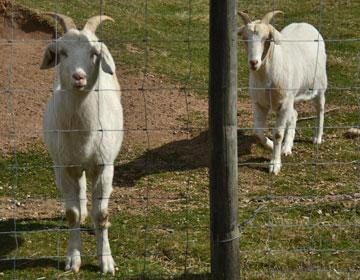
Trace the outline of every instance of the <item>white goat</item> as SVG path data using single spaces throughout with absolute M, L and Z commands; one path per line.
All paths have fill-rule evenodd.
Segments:
M 96 29 L 103 20 L 113 20 L 106 16 L 95 16 L 89 19 L 81 31 L 77 29 L 72 19 L 66 16 L 47 13 L 55 16 L 65 30 L 64 36 L 49 44 L 43 58 L 41 69 L 48 69 L 58 64 L 57 79 L 54 85 L 54 93 L 47 105 L 44 117 L 44 139 L 55 165 L 56 183 L 64 198 L 67 218 L 71 229 L 66 260 L 66 270 L 72 270 L 78 272 L 81 264 L 80 251 L 81 251 L 80 226 L 87 216 L 86 179 L 90 181 L 92 188 L 92 218 L 95 228 L 97 243 L 97 252 L 100 267 L 104 273 L 108 272 L 114 274 L 115 270 L 108 239 L 108 204 L 112 189 L 112 182 L 114 170 L 113 163 L 121 147 L 123 136 L 123 111 L 120 100 L 120 87 L 115 74 L 115 64 L 111 55 L 105 44 L 100 42 L 95 34 Z
M 251 21 L 247 13 L 242 12 L 238 13 L 246 24 L 238 29 L 238 33 L 243 38 L 247 52 L 250 71 L 249 82 L 249 89 L 254 111 L 254 131 L 264 146 L 273 150 L 273 153 L 269 168 L 270 173 L 278 174 L 281 168 L 281 154 L 290 155 L 292 151 L 297 118 L 297 113 L 294 107 L 294 103 L 307 100 L 314 99 L 314 104 L 317 111 L 317 117 L 316 134 L 314 138 L 314 144 L 320 144 L 322 140 L 324 117 L 325 93 L 327 86 L 326 61 L 325 45 L 322 36 L 312 25 L 305 23 L 293 23 L 287 26 L 279 33 L 270 23 L 273 16 L 283 12 L 275 11 L 266 14 L 261 20 Z M 277 115 L 273 133 L 273 141 L 264 136 L 264 132 L 267 115 L 270 110 L 275 111 Z M 282 147 L 283 138 L 284 142 Z

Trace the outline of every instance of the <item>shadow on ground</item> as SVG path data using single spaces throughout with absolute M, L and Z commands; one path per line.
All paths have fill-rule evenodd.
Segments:
M 261 171 L 265 173 L 268 173 L 269 165 L 269 159 L 268 159 L 264 157 L 254 157 L 252 158 L 247 160 L 241 161 L 239 161 L 239 166 L 245 166 L 249 168 Z
M 164 145 L 158 148 L 148 151 L 137 158 L 125 164 L 118 166 L 115 171 L 114 181 L 114 185 L 118 185 L 131 187 L 135 185 L 136 181 L 140 179 L 144 176 L 165 172 L 174 171 L 184 171 L 207 167 L 209 162 L 209 154 L 208 131 L 205 131 L 190 139 L 175 141 Z M 45 268 L 50 267 L 62 270 L 64 267 L 64 261 L 57 258 L 36 258 L 32 259 L 27 257 L 23 258 L 18 255 L 15 262 L 11 259 L 17 252 L 17 248 L 21 248 L 25 240 L 20 232 L 31 232 L 45 230 L 67 229 L 66 222 L 60 217 L 45 219 L 17 219 L 15 228 L 14 220 L 10 219 L 0 222 L 0 271 L 12 271 L 15 263 L 17 269 L 23 270 L 28 268 L 41 267 Z M 238 155 L 243 156 L 251 153 L 251 146 L 257 142 L 256 136 L 248 136 L 239 131 L 238 134 Z M 208 274 L 186 274 L 172 279 L 185 280 L 185 279 L 194 280 L 211 279 Z M 91 265 L 84 265 L 81 270 L 94 271 L 98 271 L 97 266 Z M 143 276 L 139 278 L 134 277 L 130 279 L 155 280 L 169 279 L 165 277 L 151 278 Z M 14 233 L 16 229 L 17 234 Z
M 15 268 L 17 270 L 38 267 L 51 267 L 63 270 L 65 265 L 63 261 L 56 258 L 41 257 L 39 258 L 23 257 L 18 255 L 17 249 L 21 248 L 25 240 L 24 239 L 23 234 L 32 234 L 37 231 L 47 231 L 67 229 L 69 228 L 62 224 L 62 217 L 54 217 L 56 218 L 42 219 L 16 219 L 16 227 L 13 219 L 10 219 L 0 222 L 0 271 L 11 271 Z M 84 265 L 83 269 L 94 271 L 97 271 L 97 267 L 92 265 Z M 84 228 L 84 230 L 91 232 L 92 229 Z M 14 262 L 13 258 L 17 260 Z
M 177 280 L 207 280 L 211 279 L 211 275 L 207 273 L 203 273 L 205 274 L 184 274 L 180 276 L 176 277 L 171 277 L 171 279 Z M 132 280 L 163 280 L 170 279 L 169 277 L 154 277 L 156 278 L 149 277 L 151 278 L 144 276 L 146 277 L 130 278 Z
M 171 142 L 160 147 L 146 152 L 139 157 L 125 164 L 115 167 L 114 185 L 132 187 L 140 179 L 145 176 L 164 172 L 192 170 L 209 166 L 209 150 L 208 131 L 204 131 L 194 138 Z M 238 156 L 240 157 L 251 153 L 251 146 L 257 142 L 256 136 L 247 136 L 242 131 L 238 130 Z

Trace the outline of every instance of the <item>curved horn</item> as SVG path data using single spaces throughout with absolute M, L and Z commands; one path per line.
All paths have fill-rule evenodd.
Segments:
M 116 22 L 111 17 L 104 15 L 97 15 L 99 16 L 94 16 L 88 19 L 88 20 L 85 25 L 83 29 L 89 30 L 90 31 L 94 33 L 96 33 L 95 32 L 97 28 L 102 22 L 106 20 L 111 20 L 109 21 Z
M 48 12 L 43 14 L 48 15 L 49 15 L 54 17 L 60 24 L 63 28 L 65 32 L 66 32 L 71 29 L 75 29 L 77 28 L 75 23 L 74 23 L 73 19 L 69 17 L 62 14 L 59 14 L 51 12 Z
M 242 11 L 238 12 L 238 15 L 241 17 L 245 24 L 251 23 L 251 20 L 248 14 L 244 12 L 240 12 Z
M 261 22 L 265 24 L 270 24 L 271 21 L 274 16 L 278 14 L 285 14 L 282 11 L 278 10 L 274 11 L 272 11 L 268 13 L 262 18 Z

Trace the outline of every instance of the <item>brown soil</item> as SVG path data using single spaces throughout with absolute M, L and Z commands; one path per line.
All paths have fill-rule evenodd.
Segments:
M 57 217 L 60 213 L 64 214 L 64 209 L 59 201 L 52 199 L 28 199 L 20 201 L 15 200 L 10 198 L 0 198 L 0 222 L 16 218 L 17 219 L 40 219 Z
M 60 199 L 49 198 L 45 199 L 33 198 L 26 198 L 17 200 L 9 197 L 0 197 L 0 222 L 16 218 L 17 219 L 46 219 L 59 217 L 65 215 L 63 203 Z M 123 188 L 121 189 L 115 188 L 113 193 L 109 202 L 109 208 L 110 214 L 127 211 L 133 214 L 141 215 L 147 203 L 146 196 L 146 190 L 142 190 L 138 188 Z M 150 200 L 150 205 L 159 205 L 164 209 L 171 211 L 174 211 L 174 205 L 175 203 L 179 207 L 183 206 L 184 198 L 180 195 L 171 194 L 158 191 L 152 190 L 152 197 Z M 91 206 L 91 198 L 89 194 L 88 199 L 88 209 L 90 212 Z

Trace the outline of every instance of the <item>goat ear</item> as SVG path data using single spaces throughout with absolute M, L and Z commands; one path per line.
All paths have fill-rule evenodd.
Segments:
M 238 35 L 242 35 L 243 31 L 244 33 L 245 26 L 242 26 L 238 28 L 237 33 Z
M 60 62 L 60 58 L 57 54 L 56 42 L 51 42 L 47 47 L 44 53 L 42 62 L 40 68 L 41 69 L 48 69 L 54 67 Z
M 112 75 L 114 74 L 116 69 L 114 60 L 113 59 L 108 49 L 105 44 L 102 44 L 101 49 L 101 65 L 102 69 L 104 72 L 109 74 Z
M 281 44 L 282 36 L 280 32 L 276 30 L 273 26 L 270 25 L 270 35 L 276 45 L 280 45 Z

